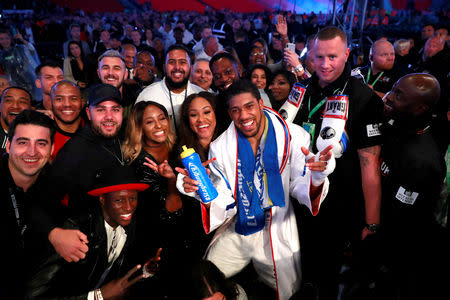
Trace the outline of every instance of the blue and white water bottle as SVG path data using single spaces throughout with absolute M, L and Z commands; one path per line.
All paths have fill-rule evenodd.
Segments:
M 218 193 L 213 184 L 206 171 L 206 168 L 202 164 L 199 156 L 193 148 L 188 148 L 182 145 L 183 151 L 180 155 L 183 164 L 188 171 L 191 178 L 199 182 L 198 188 L 198 193 L 203 203 L 207 203 L 213 200 L 217 197 Z

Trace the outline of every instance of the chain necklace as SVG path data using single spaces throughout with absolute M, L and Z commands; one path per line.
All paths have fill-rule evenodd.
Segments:
M 114 152 L 110 150 L 102 144 L 101 146 L 108 152 L 117 159 L 117 161 L 121 164 L 119 165 L 124 166 L 125 164 L 122 150 L 120 140 L 118 140 L 120 150 L 121 158 L 118 157 Z

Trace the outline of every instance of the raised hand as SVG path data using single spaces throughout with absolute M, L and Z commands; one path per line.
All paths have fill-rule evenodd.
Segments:
M 187 170 L 176 166 L 175 170 L 186 177 L 183 178 L 183 186 L 185 193 L 191 193 L 197 191 L 198 189 L 199 182 L 189 177 L 189 174 Z M 205 167 L 211 163 L 212 162 L 216 160 L 215 156 L 214 158 L 207 160 L 201 164 Z M 209 175 L 211 171 L 207 168 L 206 167 L 206 171 L 208 175 Z M 178 183 L 177 182 L 177 187 L 179 187 Z
M 135 272 L 141 268 L 141 265 L 137 265 L 127 272 L 127 274 L 121 278 L 111 281 L 100 288 L 104 300 L 105 299 L 115 299 L 122 296 L 127 292 L 128 288 L 146 276 L 142 274 L 130 280 L 129 279 Z
M 281 35 L 282 38 L 287 38 L 288 34 L 288 29 L 285 17 L 283 15 L 279 14 L 278 13 L 276 27 L 277 32 Z
M 290 67 L 294 68 L 300 64 L 301 64 L 297 54 L 293 51 L 287 48 L 284 48 L 283 53 L 283 59 Z
M 160 265 L 159 263 L 161 259 L 160 254 L 161 256 L 162 248 L 159 248 L 157 251 L 156 255 L 147 261 L 144 266 L 144 270 L 145 278 L 150 276 L 150 274 L 154 274 L 159 271 Z M 147 274 L 146 275 L 145 273 L 149 273 Z
M 311 173 L 311 181 L 314 186 L 320 186 L 324 182 L 326 177 L 334 171 L 335 165 L 335 159 L 332 151 L 331 150 L 333 146 L 331 144 L 319 153 L 315 155 L 303 146 L 301 149 L 306 158 L 306 167 L 310 169 Z
M 160 164 L 159 165 L 148 157 L 145 157 L 146 162 L 142 163 L 147 166 L 162 176 L 169 179 L 174 179 L 177 177 L 176 176 L 171 166 L 169 165 L 167 160 L 165 160 Z

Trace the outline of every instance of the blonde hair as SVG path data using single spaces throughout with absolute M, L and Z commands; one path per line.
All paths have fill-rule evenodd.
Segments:
M 399 52 L 410 48 L 410 41 L 405 39 L 399 39 L 394 42 L 394 49 L 396 53 L 400 53 Z
M 126 137 L 125 141 L 122 146 L 122 150 L 123 152 L 125 161 L 130 164 L 134 161 L 142 150 L 145 137 L 143 131 L 143 117 L 145 109 L 149 106 L 152 105 L 162 110 L 165 116 L 168 120 L 168 134 L 166 142 L 165 140 L 165 145 L 168 151 L 170 152 L 175 144 L 176 136 L 173 130 L 171 123 L 169 119 L 167 110 L 161 104 L 151 101 L 141 101 L 135 105 L 129 117 L 126 130 Z

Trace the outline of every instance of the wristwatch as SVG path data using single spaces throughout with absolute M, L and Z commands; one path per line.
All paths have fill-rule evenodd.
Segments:
M 365 226 L 369 231 L 373 233 L 377 233 L 379 231 L 380 225 L 380 224 L 373 223 L 371 224 L 366 224 Z
M 295 72 L 299 72 L 299 73 L 304 71 L 304 69 L 302 65 L 303 64 L 298 64 L 300 65 L 297 65 L 294 69 Z

